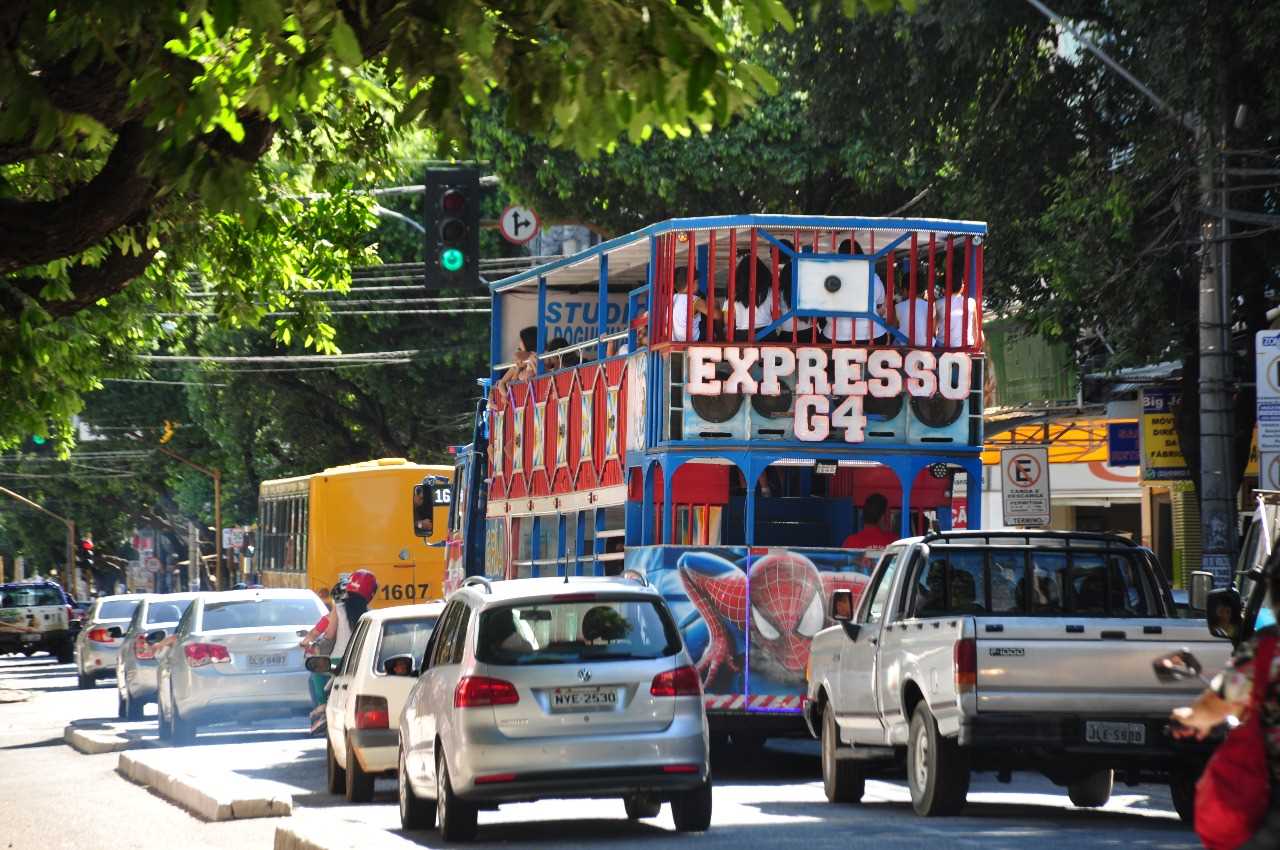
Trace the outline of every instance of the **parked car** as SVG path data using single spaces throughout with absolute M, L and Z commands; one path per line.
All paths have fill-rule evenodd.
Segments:
M 124 594 L 100 597 L 92 605 L 83 620 L 80 632 L 75 641 L 78 688 L 85 689 L 94 687 L 98 679 L 114 676 L 124 633 L 136 609 L 145 596 L 141 594 Z
M 193 742 L 201 725 L 282 716 L 307 716 L 313 705 L 299 640 L 327 612 L 319 597 L 309 590 L 253 589 L 199 594 L 186 609 L 170 640 L 163 628 L 147 633 L 147 641 L 153 644 L 166 643 L 158 654 L 157 691 L 160 737 L 181 745 Z
M 118 696 L 118 714 L 120 719 L 134 721 L 143 719 L 144 706 L 156 700 L 158 662 L 155 656 L 160 643 L 150 643 L 147 639 L 148 634 L 163 630 L 167 636 L 172 634 L 180 618 L 197 594 L 192 592 L 160 595 L 148 595 L 141 600 L 124 632 L 116 676 Z
M 59 584 L 45 580 L 28 581 L 0 584 L 0 654 L 20 652 L 29 657 L 40 650 L 55 655 L 60 663 L 68 663 L 74 659 L 74 644 L 69 629 L 70 598 Z
M 913 807 L 921 815 L 954 814 L 964 806 L 972 770 L 994 771 L 1005 780 L 1016 770 L 1037 770 L 1064 787 L 1077 806 L 1100 806 L 1108 801 L 1116 774 L 1128 781 L 1169 781 L 1180 815 L 1187 808 L 1205 753 L 1176 745 L 1164 732 L 1171 709 L 1192 700 L 1201 686 L 1193 682 L 1154 683 L 1150 671 L 1153 658 L 1176 648 L 1191 647 L 1210 669 L 1221 669 L 1232 649 L 1229 641 L 1210 637 L 1204 622 L 1177 618 L 1162 572 L 1152 553 L 1119 536 L 1070 532 L 971 531 L 942 533 L 899 541 L 886 549 L 856 610 L 848 590 L 833 593 L 830 614 L 837 624 L 818 633 L 812 644 L 805 714 L 812 733 L 821 739 L 824 789 L 832 802 L 860 801 L 867 772 L 904 759 Z
M 478 808 L 538 799 L 621 797 L 631 819 L 657 816 L 663 800 L 669 801 L 679 831 L 702 831 L 709 827 L 712 805 L 707 726 L 699 678 L 664 600 L 656 590 L 629 579 L 522 579 L 491 583 L 477 576 L 452 595 L 427 647 L 423 669 L 400 719 L 399 802 L 402 825 L 407 829 L 427 828 L 437 821 L 444 841 L 467 841 L 476 835 Z
M 398 720 L 414 684 L 428 639 L 444 608 L 443 601 L 371 611 L 362 616 L 338 669 L 334 673 L 326 708 L 328 789 L 333 793 L 343 793 L 350 802 L 366 802 L 372 799 L 376 776 L 395 776 L 399 746 Z M 329 669 L 330 659 L 322 655 L 307 660 L 307 668 L 322 673 Z

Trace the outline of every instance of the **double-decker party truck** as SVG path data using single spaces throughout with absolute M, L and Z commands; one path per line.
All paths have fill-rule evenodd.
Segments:
M 951 527 L 962 499 L 973 527 L 980 523 L 983 363 L 981 329 L 984 223 L 925 219 L 741 215 L 668 220 L 492 283 L 491 370 L 470 445 L 459 447 L 448 527 L 431 531 L 447 548 L 447 587 L 479 575 L 491 581 L 521 577 L 631 574 L 660 589 L 670 605 L 701 679 L 711 729 L 747 741 L 804 731 L 801 709 L 811 637 L 831 622 L 828 599 L 837 587 L 860 594 L 884 546 L 899 538 Z

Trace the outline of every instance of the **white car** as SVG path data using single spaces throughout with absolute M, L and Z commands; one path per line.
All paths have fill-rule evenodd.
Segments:
M 342 793 L 350 802 L 366 802 L 372 799 L 375 776 L 395 776 L 399 744 L 398 721 L 416 678 L 429 637 L 445 606 L 443 601 L 371 611 L 362 617 L 334 677 L 326 706 L 328 787 L 332 793 Z M 308 669 L 323 671 L 330 660 L 322 656 L 308 660 Z
M 509 803 L 547 799 L 621 797 L 629 819 L 656 817 L 664 801 L 670 801 L 675 825 L 680 832 L 701 832 L 710 825 L 712 804 L 708 735 L 700 682 L 670 611 L 657 590 L 624 578 L 539 578 L 491 582 L 472 576 L 451 597 L 427 647 L 424 667 L 400 718 L 399 801 L 402 827 L 411 830 L 437 825 L 445 842 L 466 841 L 475 836 L 478 810 Z
M 119 653 L 123 643 L 123 636 L 138 606 L 144 598 L 144 594 L 122 594 L 101 597 L 96 600 L 84 617 L 80 633 L 76 641 L 77 682 L 80 689 L 94 688 L 97 679 L 115 676 Z

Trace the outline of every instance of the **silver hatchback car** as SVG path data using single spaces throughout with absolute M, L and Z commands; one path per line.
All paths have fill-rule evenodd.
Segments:
M 76 640 L 75 649 L 78 687 L 82 689 L 94 687 L 97 679 L 115 676 L 119 652 L 123 642 L 123 635 L 134 613 L 144 596 L 140 594 L 122 594 L 100 597 L 95 601 L 83 619 L 81 630 Z
M 668 608 L 657 590 L 627 579 L 530 579 L 495 582 L 472 578 L 451 597 L 426 649 L 420 675 L 400 719 L 399 796 L 401 821 L 405 829 L 426 828 L 437 822 L 445 841 L 465 841 L 475 836 L 478 810 L 504 803 L 554 798 L 622 797 L 629 818 L 656 817 L 663 801 L 670 801 L 677 830 L 702 831 L 709 827 L 712 803 L 708 734 L 700 683 Z
M 147 634 L 147 641 L 160 645 L 157 690 L 160 736 L 179 745 L 193 742 L 199 725 L 280 716 L 306 716 L 313 706 L 300 640 L 327 611 L 317 596 L 309 590 L 277 589 L 257 589 L 200 594 L 191 602 L 171 637 L 160 628 Z

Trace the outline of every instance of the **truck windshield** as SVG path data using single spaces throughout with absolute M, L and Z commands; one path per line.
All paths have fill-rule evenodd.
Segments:
M 654 659 L 677 654 L 681 646 L 680 636 L 666 608 L 649 599 L 593 600 L 561 602 L 553 601 L 511 605 L 486 611 L 482 613 L 476 657 L 483 662 L 504 665 L 580 663 L 595 660 L 627 660 Z
M 911 610 L 914 616 L 923 618 L 959 614 L 1010 614 L 1040 616 L 1084 615 L 1088 616 L 1137 617 L 1159 616 L 1160 609 L 1145 569 L 1133 553 L 1123 552 L 1044 550 L 1013 550 L 936 546 L 931 549 L 929 562 L 916 579 Z
M 9 587 L 0 591 L 0 608 L 59 606 L 63 604 L 63 599 L 59 591 L 53 588 L 45 587 Z

